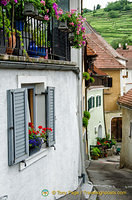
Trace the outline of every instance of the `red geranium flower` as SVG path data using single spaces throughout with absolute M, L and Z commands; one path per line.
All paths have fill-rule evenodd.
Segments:
M 38 126 L 39 130 L 40 129 L 44 128 L 42 126 Z

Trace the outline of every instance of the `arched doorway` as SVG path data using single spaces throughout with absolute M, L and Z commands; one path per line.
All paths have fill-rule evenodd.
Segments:
M 98 137 L 101 138 L 102 138 L 102 125 L 99 125 L 98 130 Z
M 118 141 L 119 142 L 123 141 L 122 140 L 122 118 L 120 117 L 116 117 L 112 119 L 111 122 L 111 138 L 112 138 Z

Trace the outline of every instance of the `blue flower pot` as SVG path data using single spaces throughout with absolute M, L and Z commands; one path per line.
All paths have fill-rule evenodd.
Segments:
M 16 23 L 16 29 L 19 31 L 23 31 L 24 27 L 24 22 L 22 21 L 18 21 L 14 22 Z
M 37 146 L 39 147 L 30 147 L 29 150 L 29 156 L 33 155 L 33 154 L 38 152 L 39 150 L 40 152 L 41 146 Z
M 37 55 L 42 56 L 46 56 L 46 48 L 44 47 L 38 47 Z
M 36 42 L 29 42 L 28 52 L 27 50 L 27 52 L 30 57 L 32 57 L 39 58 L 38 53 L 37 55 L 38 51 L 38 46 L 34 43 Z

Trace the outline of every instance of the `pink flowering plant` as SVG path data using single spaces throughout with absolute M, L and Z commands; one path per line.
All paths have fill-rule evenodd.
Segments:
M 57 16 L 58 20 L 62 21 L 66 21 L 67 19 L 67 23 L 70 33 L 71 31 L 74 35 L 73 43 L 75 48 L 79 48 L 83 47 L 86 43 L 86 37 L 85 32 L 86 28 L 83 25 L 86 19 L 81 16 L 81 14 L 75 12 L 78 10 L 72 9 L 71 12 L 66 12 L 65 14 L 61 13 L 63 14 L 58 14 L 59 17 L 58 18 Z
M 70 31 L 71 32 L 74 34 L 73 45 L 76 48 L 80 48 L 84 46 L 86 44 L 85 27 L 83 26 L 84 22 L 86 19 L 81 16 L 81 14 L 77 13 L 77 10 L 73 9 L 69 12 L 63 12 L 63 10 L 62 9 L 58 7 L 57 0 L 23 0 L 23 6 L 25 2 L 28 3 L 33 3 L 33 5 L 38 9 L 39 15 L 40 13 L 43 17 L 44 22 L 48 22 L 50 19 L 50 17 L 55 17 L 57 20 L 62 21 L 66 21 L 67 19 L 67 24 Z M 1 5 L 2 3 L 5 7 L 6 6 L 11 3 L 19 5 L 21 2 L 21 0 L 1 0 Z

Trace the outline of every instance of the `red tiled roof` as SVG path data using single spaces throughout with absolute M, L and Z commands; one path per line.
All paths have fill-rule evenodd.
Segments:
M 94 69 L 92 70 L 88 69 L 89 74 L 91 72 L 98 75 L 103 76 L 109 76 L 107 74 L 95 66 L 94 65 Z
M 98 56 L 94 62 L 97 68 L 108 69 L 124 69 L 125 67 L 125 66 L 118 62 L 116 58 L 120 58 L 121 59 L 126 60 L 126 59 L 116 52 L 103 38 L 94 31 L 89 24 L 86 24 L 86 30 L 87 40 L 89 47 L 93 49 L 93 51 L 95 51 Z
M 127 48 L 126 50 L 120 49 L 115 50 L 120 54 L 126 58 L 127 58 L 128 61 L 126 66 L 128 69 L 132 69 L 132 46 L 128 46 L 128 50 Z
M 132 109 L 132 89 L 130 89 L 126 94 L 122 96 L 118 99 L 118 103 L 122 106 L 124 106 Z
M 87 44 L 86 47 L 86 52 L 87 56 L 97 56 L 96 52 Z

